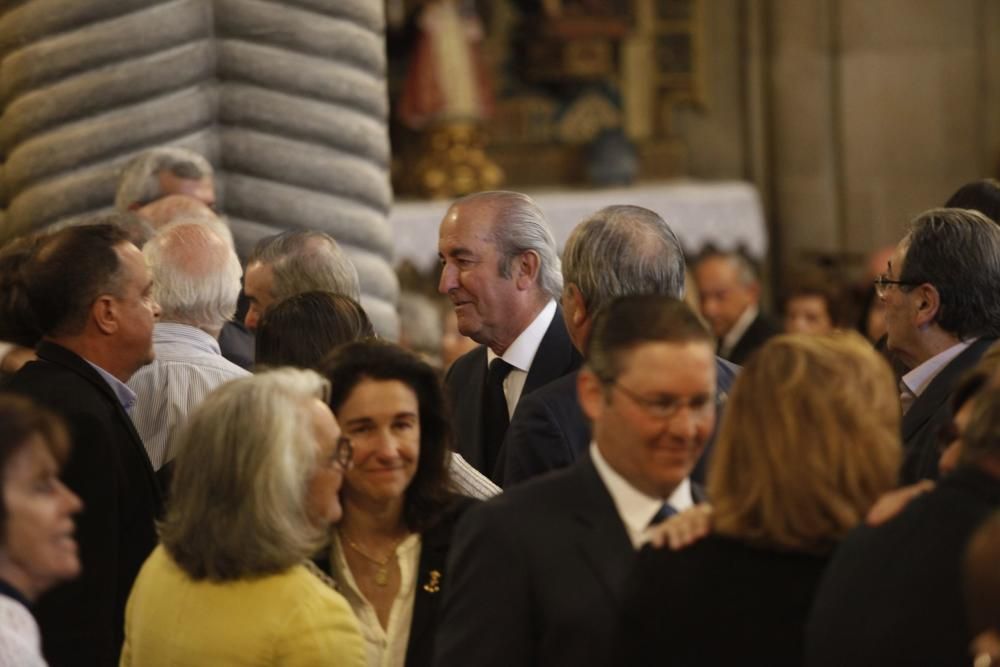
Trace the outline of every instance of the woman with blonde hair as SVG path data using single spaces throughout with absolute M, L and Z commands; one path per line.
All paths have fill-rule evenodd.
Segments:
M 639 556 L 622 625 L 622 665 L 719 665 L 723 664 L 800 665 L 803 625 L 819 578 L 836 543 L 863 519 L 876 498 L 895 485 L 900 456 L 898 400 L 891 370 L 867 342 L 853 332 L 827 335 L 786 335 L 773 338 L 747 363 L 731 394 L 709 474 L 708 493 L 714 508 L 710 536 L 679 551 L 645 549 Z
M 323 665 L 361 667 L 366 659 L 357 623 L 346 601 L 309 559 L 328 539 L 330 526 L 342 516 L 338 493 L 353 450 L 325 402 L 330 385 L 313 371 L 281 369 L 229 382 L 210 394 L 192 415 L 175 442 L 177 452 L 171 502 L 161 529 L 161 543 L 145 563 L 129 597 L 121 665 L 247 665 L 292 666 Z

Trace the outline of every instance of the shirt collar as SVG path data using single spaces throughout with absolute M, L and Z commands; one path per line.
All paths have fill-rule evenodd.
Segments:
M 15 600 L 25 607 L 30 609 L 32 605 L 22 592 L 6 581 L 0 578 L 0 594 Z
M 915 397 L 919 397 L 936 376 L 956 357 L 971 345 L 978 338 L 974 338 L 967 341 L 960 342 L 935 355 L 902 376 L 901 381 Z
M 175 343 L 182 343 L 190 345 L 206 352 L 221 356 L 218 340 L 206 332 L 198 328 L 185 324 L 173 322 L 159 322 L 154 325 L 153 338 L 154 344 Z
M 614 503 L 632 541 L 637 549 L 645 540 L 645 534 L 650 522 L 665 502 L 670 504 L 678 513 L 694 505 L 689 479 L 685 478 L 667 499 L 651 497 L 638 490 L 613 469 L 600 452 L 596 442 L 592 442 L 590 448 L 591 458 Z
M 759 307 L 755 304 L 750 304 L 739 317 L 729 331 L 723 336 L 721 349 L 727 353 L 731 352 L 752 324 L 759 314 Z
M 134 391 L 124 383 L 104 369 L 88 360 L 84 359 L 107 383 L 115 394 L 118 401 L 126 411 L 130 410 L 134 405 L 136 400 L 136 395 Z
M 528 372 L 542 340 L 550 325 L 556 313 L 556 304 L 555 300 L 550 300 L 528 327 L 524 329 L 521 333 L 505 351 L 503 355 L 496 355 L 487 345 L 487 363 L 492 362 L 498 356 L 515 368 L 524 372 Z

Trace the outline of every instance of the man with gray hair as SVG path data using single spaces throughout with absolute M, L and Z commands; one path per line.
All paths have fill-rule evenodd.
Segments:
M 225 222 L 214 214 L 216 197 L 212 166 L 203 156 L 192 150 L 171 146 L 161 146 L 143 152 L 128 163 L 120 176 L 115 201 L 116 208 L 122 211 L 132 211 L 156 229 L 181 219 L 197 219 L 211 225 L 232 244 L 232 235 Z M 253 337 L 239 322 L 227 322 L 218 338 L 223 357 L 248 370 L 253 364 Z
M 187 195 L 199 200 L 209 207 L 214 208 L 216 198 L 211 164 L 201 155 L 193 151 L 179 147 L 163 146 L 143 152 L 127 164 L 120 177 L 115 199 L 115 207 L 120 210 L 132 210 L 140 208 L 171 194 Z
M 262 315 L 273 304 L 294 295 L 310 291 L 325 291 L 343 295 L 360 302 L 360 285 L 356 268 L 334 239 L 328 235 L 319 231 L 293 230 L 265 238 L 258 242 L 247 263 L 244 289 L 249 305 L 244 321 L 248 329 L 255 330 Z
M 681 244 L 666 222 L 655 212 L 638 206 L 615 205 L 603 208 L 579 224 L 567 240 L 563 255 L 562 313 L 570 337 L 579 351 L 586 348 L 597 313 L 616 298 L 627 296 L 656 295 L 682 299 L 685 285 L 685 259 Z M 526 397 L 518 406 L 504 440 L 495 481 L 507 487 L 556 469 L 568 467 L 585 453 L 591 442 L 591 427 L 582 410 L 577 395 L 578 371 L 555 380 Z M 737 367 L 716 357 L 716 396 L 724 400 L 734 379 Z M 701 461 L 691 477 L 703 480 L 704 470 Z M 707 460 L 714 436 L 713 432 L 702 460 Z
M 760 286 L 754 267 L 747 258 L 738 252 L 722 252 L 713 250 L 702 255 L 695 265 L 693 274 L 697 285 L 702 315 L 709 323 L 718 341 L 718 354 L 735 364 L 743 364 L 751 353 L 779 331 L 778 327 L 760 312 Z
M 224 324 L 233 317 L 240 288 L 241 265 L 232 247 L 211 228 L 203 224 L 178 222 L 166 226 L 144 246 L 143 253 L 152 271 L 154 282 L 153 295 L 161 305 L 161 315 L 153 330 L 153 343 L 156 354 L 155 361 L 136 372 L 128 382 L 137 397 L 132 416 L 154 469 L 159 470 L 174 457 L 169 448 L 174 431 L 184 423 L 188 415 L 215 388 L 230 380 L 249 375 L 247 371 L 224 358 L 221 354 L 217 339 Z
M 492 191 L 470 195 L 452 204 L 439 227 L 439 256 L 442 266 L 438 290 L 449 297 L 455 308 L 459 331 L 481 344 L 455 361 L 444 380 L 454 412 L 456 450 L 481 473 L 492 476 L 509 419 L 520 399 L 542 385 L 577 369 L 582 362 L 568 335 L 555 300 L 563 287 L 555 240 L 540 209 L 530 197 L 516 192 Z
M 911 222 L 908 232 L 897 245 L 884 273 L 875 282 L 876 291 L 886 307 L 887 348 L 911 370 L 902 376 L 899 387 L 903 412 L 902 430 L 904 453 L 901 481 L 906 484 L 938 476 L 939 432 L 952 418 L 949 399 L 959 378 L 979 360 L 1000 334 L 1000 227 L 980 213 L 964 209 L 946 208 L 927 211 Z

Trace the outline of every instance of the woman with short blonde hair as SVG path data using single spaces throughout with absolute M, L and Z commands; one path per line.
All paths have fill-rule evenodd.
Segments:
M 887 364 L 863 338 L 850 332 L 825 335 L 786 335 L 773 338 L 753 355 L 735 382 L 712 460 L 707 490 L 714 509 L 710 536 L 680 551 L 664 549 L 641 551 L 622 625 L 622 665 L 659 665 L 665 660 L 678 665 L 763 664 L 773 666 L 802 664 L 802 630 L 817 584 L 835 544 L 863 519 L 877 498 L 895 485 L 900 458 L 899 407 L 893 377 Z
M 281 369 L 223 384 L 198 407 L 178 436 L 171 502 L 161 529 L 161 543 L 144 565 L 129 598 L 122 665 L 165 665 L 169 664 L 364 665 L 364 650 L 356 621 L 347 603 L 308 560 L 325 543 L 332 523 L 340 519 L 339 491 L 344 469 L 350 464 L 351 448 L 325 402 L 330 385 L 313 371 Z

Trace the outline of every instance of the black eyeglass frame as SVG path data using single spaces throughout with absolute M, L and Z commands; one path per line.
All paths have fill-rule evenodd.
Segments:
M 923 282 L 894 280 L 888 278 L 886 274 L 881 274 L 872 282 L 877 295 L 883 299 L 890 285 L 896 285 L 902 287 L 915 287 L 923 284 Z

